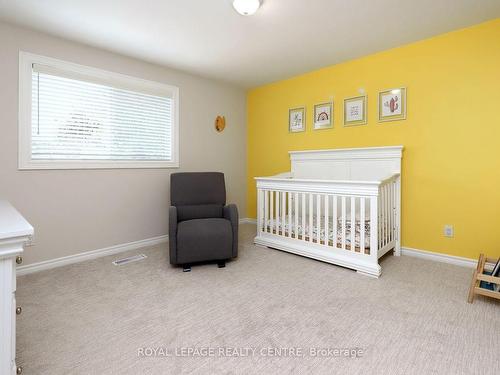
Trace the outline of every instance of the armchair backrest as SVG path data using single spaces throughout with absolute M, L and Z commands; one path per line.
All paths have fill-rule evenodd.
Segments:
M 224 174 L 219 172 L 186 172 L 182 173 L 173 173 L 170 177 L 170 195 L 171 205 L 176 206 L 177 210 L 178 221 L 206 218 L 219 218 L 223 217 L 223 208 L 226 202 L 226 195 Z

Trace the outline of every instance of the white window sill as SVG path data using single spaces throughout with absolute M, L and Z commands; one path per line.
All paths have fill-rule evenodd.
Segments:
M 179 168 L 179 162 L 153 161 L 113 161 L 105 160 L 101 161 L 97 160 L 93 161 L 86 160 L 78 161 L 74 160 L 68 161 L 33 160 L 32 160 L 31 161 L 21 162 L 18 169 L 21 170 L 64 170 L 95 169 L 140 169 L 163 168 Z

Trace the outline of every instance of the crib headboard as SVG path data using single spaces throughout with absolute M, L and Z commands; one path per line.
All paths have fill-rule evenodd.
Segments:
M 374 180 L 381 180 L 390 176 L 396 173 L 401 173 L 401 162 L 403 146 L 390 146 L 386 147 L 353 148 L 345 149 L 334 149 L 307 151 L 290 151 L 291 170 L 293 178 L 314 179 L 341 180 L 371 181 Z

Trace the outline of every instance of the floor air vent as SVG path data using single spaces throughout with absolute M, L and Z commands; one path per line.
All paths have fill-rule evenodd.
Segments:
M 116 260 L 112 262 L 115 265 L 122 265 L 133 262 L 145 259 L 148 257 L 144 254 L 139 254 L 137 255 L 132 256 L 125 258 Z

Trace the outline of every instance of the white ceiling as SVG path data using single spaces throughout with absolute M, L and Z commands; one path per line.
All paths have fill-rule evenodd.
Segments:
M 212 78 L 219 79 L 244 87 L 252 87 L 411 42 L 494 18 L 500 17 L 500 0 L 265 0 L 261 9 L 253 17 L 242 17 L 234 11 L 229 0 L 0 0 L 0 19 L 122 54 Z

